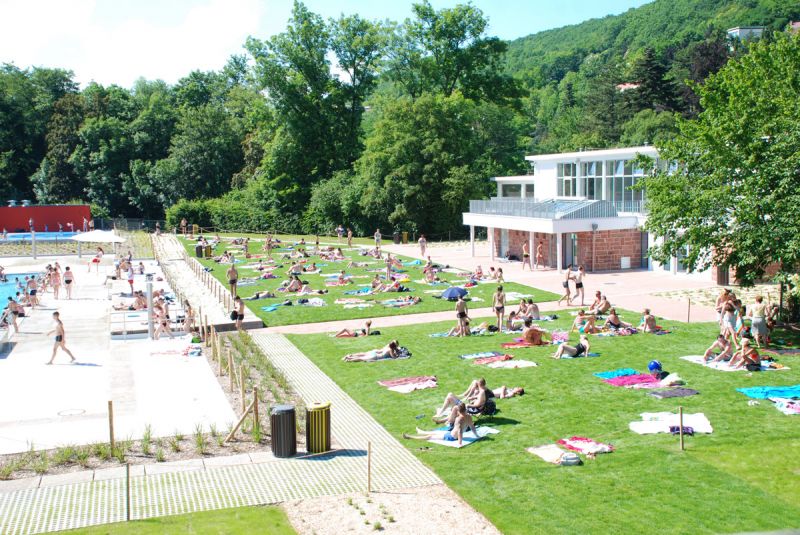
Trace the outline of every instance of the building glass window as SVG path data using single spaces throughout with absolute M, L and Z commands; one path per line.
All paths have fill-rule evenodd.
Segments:
M 521 184 L 502 184 L 501 189 L 501 196 L 505 198 L 505 197 L 509 197 L 520 198 L 521 196 Z
M 534 198 L 535 189 L 534 188 L 534 184 L 524 184 L 525 192 L 524 196 L 527 198 Z
M 603 169 L 603 163 L 598 161 L 596 162 L 586 162 L 581 164 L 581 175 L 584 186 L 584 196 L 589 199 L 596 200 L 602 199 Z
M 565 196 L 570 197 L 577 196 L 576 178 L 577 172 L 577 164 L 573 163 L 569 163 L 565 164 L 558 164 L 557 168 L 558 190 L 558 196 Z
M 642 190 L 634 190 L 632 189 L 644 175 L 643 169 L 635 168 L 632 160 L 617 160 L 606 162 L 606 173 L 608 177 L 608 184 L 607 199 L 614 201 L 618 210 L 625 212 L 636 212 L 641 211 L 641 203 L 644 199 L 644 195 Z

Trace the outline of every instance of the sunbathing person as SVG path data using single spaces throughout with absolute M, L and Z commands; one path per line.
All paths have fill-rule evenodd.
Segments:
M 345 285 L 353 283 L 352 279 L 348 276 L 346 274 L 344 270 L 342 270 L 339 275 L 337 281 L 339 285 Z
M 606 296 L 602 295 L 600 300 L 598 304 L 592 306 L 588 311 L 589 314 L 600 315 L 607 313 L 611 308 L 611 304 Z
M 761 371 L 761 358 L 757 350 L 750 346 L 750 340 L 746 338 L 741 340 L 741 348 L 733 355 L 728 364 L 733 368 L 745 367 L 749 371 Z
M 515 397 L 524 395 L 524 388 L 520 387 L 509 388 L 504 385 L 493 390 L 494 397 L 499 399 L 503 399 Z
M 399 345 L 397 340 L 392 340 L 387 345 L 380 349 L 376 349 L 365 352 L 349 354 L 344 356 L 342 360 L 348 362 L 360 361 L 365 362 L 373 361 L 390 358 L 397 358 L 399 355 Z
M 345 328 L 336 333 L 334 337 L 340 338 L 357 337 L 362 336 L 366 336 L 370 335 L 370 332 L 372 321 L 368 319 L 365 323 L 365 328 L 352 330 Z
M 562 343 L 558 348 L 552 358 L 559 359 L 565 354 L 571 357 L 576 358 L 589 355 L 590 344 L 588 339 L 584 333 L 580 337 L 579 341 L 575 346 L 571 346 L 566 343 Z
M 648 333 L 653 333 L 659 330 L 656 324 L 656 319 L 651 313 L 649 308 L 644 308 L 643 315 L 638 329 Z
M 480 414 L 482 411 L 487 400 L 494 397 L 494 392 L 487 388 L 485 378 L 480 378 L 472 382 L 465 392 L 459 396 L 455 396 L 452 392 L 448 393 L 441 408 L 434 415 L 433 420 L 438 423 L 452 422 L 456 415 L 455 408 L 460 405 L 466 405 L 468 414 Z
M 527 344 L 539 346 L 548 344 L 549 342 L 546 338 L 547 331 L 544 330 L 532 324 L 532 320 L 529 318 L 525 320 L 524 326 L 525 326 L 522 334 L 522 338 Z
M 376 291 L 383 291 L 384 286 L 383 282 L 380 277 L 380 275 L 376 273 L 374 278 L 372 279 L 371 284 L 371 288 Z
M 360 262 L 350 261 L 347 266 L 347 269 L 356 268 L 364 268 L 369 266 L 369 262 Z
M 301 288 L 298 292 L 298 294 L 315 294 L 322 295 L 328 293 L 328 289 L 316 290 L 312 289 L 309 284 L 303 284 Z
M 594 315 L 587 315 L 584 310 L 579 310 L 579 311 L 573 323 L 570 333 L 576 330 L 580 333 L 593 334 L 600 332 L 595 323 L 596 319 Z
M 705 361 L 717 362 L 730 360 L 732 356 L 732 346 L 729 340 L 723 335 L 720 333 L 710 347 L 706 350 L 703 356 Z M 719 349 L 719 353 L 715 352 Z
M 256 300 L 268 298 L 275 298 L 276 296 L 275 294 L 267 290 L 263 291 L 258 291 L 253 295 L 242 299 L 246 300 Z
M 296 262 L 292 264 L 292 266 L 287 270 L 286 274 L 291 276 L 293 275 L 297 275 L 301 274 L 304 270 L 303 263 L 299 262 Z
M 309 265 L 304 267 L 303 270 L 305 272 L 317 272 L 319 269 L 314 261 Z
M 460 447 L 463 443 L 463 435 L 471 429 L 477 438 L 477 431 L 473 419 L 463 404 L 453 408 L 454 416 L 452 424 L 449 430 L 442 435 L 442 439 L 448 441 L 457 441 Z M 407 439 L 428 440 L 432 438 L 438 438 L 442 431 L 424 431 L 417 428 L 415 435 L 403 434 L 403 438 Z
M 291 292 L 297 292 L 303 287 L 302 282 L 297 275 L 293 275 L 292 277 L 286 286 L 286 291 Z
M 615 308 L 611 308 L 608 312 L 609 314 L 605 321 L 603 325 L 604 328 L 608 328 L 612 330 L 618 330 L 622 328 L 632 328 L 632 325 L 621 320 L 617 314 Z

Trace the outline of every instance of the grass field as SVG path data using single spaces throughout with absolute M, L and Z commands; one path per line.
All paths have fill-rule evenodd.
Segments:
M 297 295 L 277 292 L 279 285 L 288 278 L 286 273 L 292 264 L 292 260 L 282 258 L 290 249 L 275 249 L 272 256 L 284 267 L 275 268 L 276 279 L 259 280 L 253 284 L 240 286 L 238 294 L 244 298 L 254 295 L 258 291 L 269 290 L 276 293 L 277 298 L 246 301 L 247 306 L 269 326 L 377 317 L 401 314 L 412 314 L 454 309 L 454 303 L 438 299 L 433 296 L 447 288 L 449 284 L 429 285 L 423 282 L 422 265 L 405 266 L 404 270 L 410 281 L 402 283 L 414 291 L 401 293 L 384 293 L 363 297 L 369 307 L 348 309 L 334 303 L 336 299 L 360 297 L 344 293 L 368 286 L 377 269 L 385 274 L 385 263 L 371 257 L 359 255 L 358 249 L 349 250 L 344 247 L 343 251 L 348 260 L 334 262 L 323 260 L 313 255 L 307 262 L 316 262 L 321 268 L 321 274 L 304 274 L 300 278 L 308 281 L 314 290 L 327 289 L 329 293 L 322 295 L 304 295 L 305 298 L 321 298 L 327 305 L 322 307 L 296 306 Z M 469 290 L 471 299 L 470 308 L 491 307 L 491 297 L 496 288 L 496 284 L 485 283 Z M 507 293 L 514 292 L 530 296 L 536 301 L 549 301 L 559 298 L 554 294 L 515 283 L 505 283 L 504 288 Z M 391 308 L 384 305 L 382 301 L 411 295 L 422 297 L 422 303 L 400 308 Z M 326 275 L 337 275 L 343 268 L 355 283 L 344 286 L 325 286 Z M 209 259 L 201 259 L 203 265 L 210 267 L 214 277 L 227 284 L 226 271 L 230 265 L 216 263 Z M 246 278 L 258 277 L 259 271 L 245 267 L 258 262 L 258 258 L 250 261 L 237 264 L 241 283 Z M 463 284 L 465 276 L 446 272 L 441 278 L 454 284 Z M 367 267 L 345 269 L 351 257 L 355 262 L 370 262 Z M 281 303 L 287 299 L 293 300 L 293 306 L 279 306 L 273 311 L 266 311 L 262 308 Z M 250 249 L 252 253 L 261 253 L 261 242 L 251 242 Z M 189 254 L 194 254 L 194 242 L 182 241 Z M 226 249 L 226 245 L 220 243 L 215 250 L 215 255 L 219 255 Z M 297 237 L 281 237 L 284 244 L 292 243 Z M 244 258 L 240 248 L 237 257 Z M 405 262 L 411 260 L 400 257 Z
M 797 483 L 800 472 L 800 436 L 797 417 L 783 415 L 766 401 L 751 407 L 735 387 L 800 384 L 800 356 L 784 356 L 779 359 L 792 370 L 757 373 L 716 371 L 680 360 L 678 356 L 702 353 L 718 331 L 715 324 L 687 324 L 663 321 L 673 334 L 604 338 L 592 337 L 592 352 L 600 352 L 600 357 L 557 361 L 550 358 L 554 346 L 509 351 L 517 357 L 537 361 L 538 367 L 513 370 L 490 369 L 456 358 L 461 354 L 500 349 L 500 343 L 512 339 L 511 334 L 469 338 L 430 338 L 427 334 L 447 329 L 450 323 L 388 328 L 377 338 L 338 339 L 323 335 L 294 335 L 289 338 L 396 437 L 419 428 L 434 429 L 430 417 L 449 390 L 460 394 L 473 378 L 486 377 L 489 386 L 524 386 L 526 396 L 498 401 L 500 413 L 487 423 L 501 432 L 461 450 L 405 440 L 406 445 L 476 509 L 484 514 L 504 533 L 712 533 L 800 528 L 800 499 Z M 700 396 L 660 400 L 646 394 L 646 390 L 616 388 L 591 375 L 595 372 L 630 366 L 643 371 L 652 358 L 661 360 L 666 370 L 679 373 Z M 638 436 L 627 428 L 643 412 L 675 411 L 682 404 L 687 413 L 704 412 L 714 428 L 714 434 L 686 437 L 686 452 L 679 451 L 677 437 L 664 434 Z M 526 447 L 548 444 L 575 434 L 614 444 L 617 450 L 577 467 L 555 467 L 525 452 Z M 345 364 L 342 355 L 383 345 L 391 336 L 414 352 L 409 360 Z M 403 395 L 383 389 L 375 381 L 413 375 L 437 375 L 439 387 Z M 562 311 L 562 318 L 543 327 L 567 327 L 572 317 Z M 638 314 L 627 312 L 627 322 L 638 321 Z
M 284 512 L 279 507 L 241 507 L 243 508 L 228 509 L 154 518 L 123 523 L 110 524 L 60 532 L 65 534 L 98 535 L 161 535 L 165 534 L 176 535 L 185 534 L 189 535 L 246 534 L 257 533 L 273 535 L 290 535 L 296 533 L 288 521 Z

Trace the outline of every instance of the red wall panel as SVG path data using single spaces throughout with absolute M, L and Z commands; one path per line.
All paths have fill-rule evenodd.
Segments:
M 75 231 L 82 230 L 84 216 L 87 220 L 91 218 L 89 205 L 41 205 L 25 207 L 20 206 L 12 207 L 0 207 L 0 231 L 3 227 L 9 232 L 14 232 L 21 229 L 25 232 L 29 231 L 29 219 L 33 218 L 35 231 L 43 232 L 46 224 L 49 231 L 54 232 L 58 231 L 58 224 L 62 223 L 64 231 L 71 231 L 67 223 L 73 223 Z

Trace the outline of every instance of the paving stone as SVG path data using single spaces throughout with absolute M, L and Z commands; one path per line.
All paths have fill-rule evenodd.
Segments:
M 38 487 L 42 476 L 35 476 L 35 477 L 15 479 L 4 481 L 0 481 L 0 493 L 11 492 L 13 491 L 29 489 Z
M 126 477 L 125 466 L 119 466 L 105 469 L 99 469 L 94 471 L 94 481 L 104 481 L 114 479 L 121 479 Z M 132 477 L 145 476 L 145 465 L 131 465 L 130 470 L 130 476 Z
M 252 463 L 250 455 L 246 453 L 241 454 L 226 456 L 210 457 L 202 460 L 206 468 L 229 466 L 233 466 Z
M 93 470 L 83 470 L 81 471 L 50 475 L 43 475 L 41 478 L 40 487 L 46 487 L 59 486 L 69 484 L 87 482 L 93 480 L 94 474 Z

